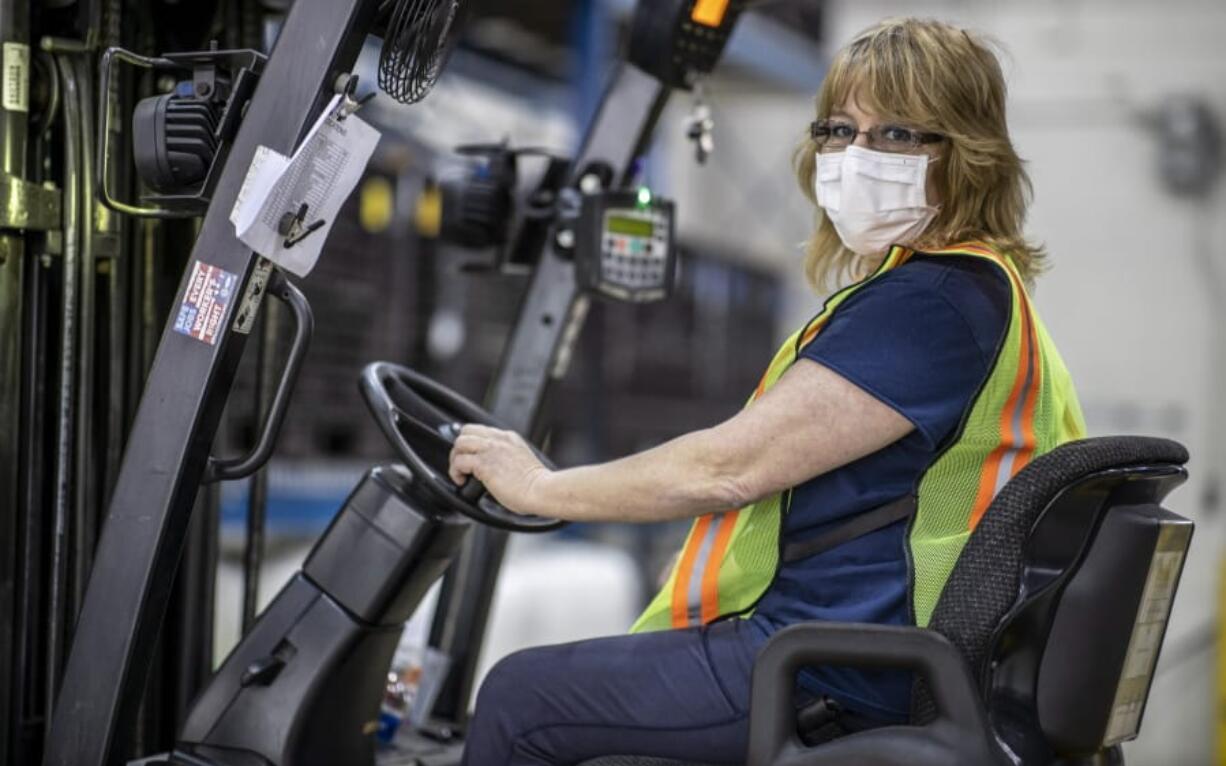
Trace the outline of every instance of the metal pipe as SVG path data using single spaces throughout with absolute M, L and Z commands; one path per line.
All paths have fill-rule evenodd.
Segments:
M 115 237 L 115 245 L 107 273 L 108 295 L 108 347 L 107 404 L 101 501 L 109 499 L 118 473 L 126 427 L 125 364 L 129 351 L 125 314 L 129 301 L 129 276 L 127 272 L 132 263 L 124 219 L 94 205 L 95 215 L 104 216 L 109 225 L 104 228 Z M 118 45 L 121 41 L 123 6 L 122 0 L 106 0 L 103 42 L 108 47 Z M 123 78 L 114 78 L 105 91 L 98 93 L 105 113 L 123 103 Z M 128 165 L 125 161 L 115 164 L 107 181 L 114 189 L 127 179 L 124 170 Z M 127 150 L 126 146 L 120 152 L 120 160 L 127 160 Z
M 27 263 L 24 288 L 22 409 L 23 413 L 21 449 L 24 453 L 21 463 L 21 494 L 15 509 L 20 509 L 21 519 L 19 536 L 20 554 L 17 588 L 18 595 L 14 661 L 13 708 L 5 720 L 19 726 L 25 721 L 41 714 L 39 700 L 42 687 L 39 683 L 43 669 L 41 649 L 44 645 L 39 619 L 43 608 L 45 583 L 43 549 L 47 467 L 45 462 L 48 353 L 46 304 L 48 296 L 48 268 L 31 258 Z M 17 735 L 8 753 L 8 763 L 28 763 L 32 758 L 23 751 L 24 739 Z
M 23 380 L 20 386 L 21 416 L 19 495 L 13 511 L 20 514 L 16 539 L 19 549 L 15 587 L 17 610 L 12 691 L 11 707 L 2 720 L 10 722 L 11 746 L 0 746 L 0 759 L 7 755 L 9 763 L 29 763 L 39 749 L 23 734 L 42 720 L 45 634 L 43 616 L 45 593 L 44 551 L 48 464 L 46 446 L 48 435 L 47 390 L 50 384 L 48 361 L 48 313 L 50 256 L 32 252 L 26 254 L 24 281 L 21 294 L 23 305 L 21 359 Z M 57 69 L 51 55 L 38 51 L 39 78 L 48 84 L 47 98 L 37 122 L 30 125 L 27 166 L 30 181 L 38 182 L 43 179 L 42 159 L 60 110 Z
M 14 710 L 6 719 L 19 726 L 26 719 L 42 713 L 39 707 L 42 641 L 39 620 L 44 602 L 44 567 L 43 550 L 47 468 L 45 456 L 48 356 L 46 303 L 48 290 L 48 267 L 31 258 L 27 263 L 23 293 L 25 315 L 23 319 L 23 362 L 22 409 L 24 418 L 22 428 L 21 449 L 24 453 L 20 478 L 21 494 L 16 508 L 21 510 L 20 540 L 21 552 L 17 586 L 18 612 L 15 654 Z M 9 753 L 9 763 L 28 763 L 31 755 L 22 751 L 23 739 L 17 736 Z
M 28 278 L 24 236 L 18 230 L 0 233 L 0 763 L 9 761 L 19 741 L 15 711 L 21 708 L 19 679 L 25 669 L 14 661 L 29 619 L 28 613 L 17 611 L 15 580 L 26 553 L 16 545 L 24 513 L 21 464 L 29 464 L 35 456 L 23 455 L 23 447 L 32 425 L 24 406 L 30 392 L 23 382 L 28 365 L 27 322 L 28 308 L 24 290 Z M 0 110 L 0 169 L 7 175 L 25 179 L 28 136 L 28 103 L 18 108 L 12 102 L 12 84 L 24 87 L 28 96 L 29 76 L 28 67 L 29 3 L 24 0 L 0 0 L 0 36 L 5 52 L 5 103 Z M 25 50 L 27 71 L 16 71 L 10 60 L 10 53 Z
M 42 50 L 31 52 L 41 69 L 40 75 L 46 80 L 48 90 L 46 103 L 30 137 L 30 156 L 33 161 L 29 168 L 32 180 L 39 181 L 43 180 L 43 171 L 41 164 L 44 149 L 52 140 L 54 127 L 59 118 L 61 96 L 55 61 L 51 54 Z
M 137 364 L 133 380 L 144 380 L 148 373 L 152 364 L 158 340 L 158 311 L 157 302 L 158 266 L 157 253 L 164 224 L 156 221 L 143 222 L 141 277 L 141 298 L 137 325 L 140 346 L 139 353 L 133 355 Z M 139 401 L 139 391 L 134 390 L 133 406 Z
M 26 156 L 28 125 L 28 112 L 5 108 L 0 110 L 0 124 L 2 132 L 0 144 L 0 167 L 6 173 L 24 178 L 26 174 Z M 28 12 L 29 1 L 17 0 L 3 0 L 0 4 L 0 38 L 4 41 L 28 46 L 29 27 Z M 24 74 L 28 79 L 28 71 Z
M 110 231 L 116 243 L 107 274 L 108 296 L 107 306 L 108 338 L 107 407 L 103 453 L 102 489 L 100 500 L 104 503 L 109 499 L 118 473 L 127 423 L 127 411 L 125 391 L 126 379 L 126 362 L 129 352 L 126 318 L 129 302 L 130 270 L 133 262 L 124 220 L 112 216 Z
M 44 541 L 48 467 L 46 463 L 48 366 L 48 310 L 50 256 L 28 253 L 23 288 L 22 352 L 23 378 L 21 389 L 20 496 L 16 508 L 21 509 L 21 523 L 17 538 L 21 550 L 16 585 L 18 614 L 14 660 L 13 709 L 4 719 L 16 727 L 27 726 L 42 715 L 42 675 L 45 669 L 42 650 L 45 645 L 42 616 L 45 600 Z M 28 167 L 31 181 L 42 181 L 41 159 L 60 109 L 59 84 L 55 62 L 49 54 L 39 51 L 37 55 L 41 75 L 48 83 L 47 101 L 37 124 L 31 126 Z M 29 763 L 35 756 L 26 749 L 31 743 L 18 733 L 7 751 L 8 763 Z M 7 753 L 1 748 L 0 759 Z
M 76 427 L 74 468 L 75 488 L 72 545 L 72 606 L 68 624 L 73 624 L 82 602 L 96 540 L 98 507 L 95 438 L 95 401 L 96 305 L 98 275 L 95 257 L 94 175 L 85 171 L 81 176 L 80 197 L 80 300 L 79 317 Z M 80 116 L 80 162 L 83 169 L 93 168 L 93 92 L 90 67 L 85 57 L 73 57 L 69 63 L 77 79 Z
M 79 138 L 81 134 L 80 100 L 75 72 L 69 56 L 60 53 L 55 57 L 61 85 L 64 120 L 63 287 L 58 392 L 56 449 L 56 475 L 54 492 L 47 621 L 46 721 L 51 719 L 65 656 L 68 584 L 68 539 L 72 509 L 73 488 L 74 422 L 77 330 L 78 252 L 81 170 Z

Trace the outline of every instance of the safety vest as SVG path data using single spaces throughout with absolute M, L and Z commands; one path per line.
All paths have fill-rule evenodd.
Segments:
M 1010 281 L 1012 297 L 1009 325 L 990 374 L 963 416 L 959 431 L 921 476 L 915 489 L 915 509 L 907 535 L 910 605 L 916 625 L 925 627 L 964 545 L 1001 487 L 1032 459 L 1069 440 L 1084 437 L 1085 425 L 1067 368 L 1035 311 L 1023 281 L 1010 260 L 981 243 L 969 243 L 921 255 L 981 258 L 999 267 Z M 790 499 L 790 491 L 771 496 L 740 509 L 705 515 L 696 520 L 667 582 L 630 630 L 636 632 L 696 626 L 733 614 L 747 615 L 772 583 L 780 562 L 782 516 Z M 815 317 L 781 346 L 749 401 L 749 406 L 784 375 L 847 299 L 888 272 L 905 264 L 916 252 L 896 245 L 875 272 L 869 277 L 834 294 Z

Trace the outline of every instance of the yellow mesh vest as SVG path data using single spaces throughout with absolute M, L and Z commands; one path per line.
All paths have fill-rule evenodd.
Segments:
M 1001 487 L 1035 457 L 1064 442 L 1085 436 L 1084 422 L 1068 371 L 1034 310 L 1023 283 L 1010 260 L 980 243 L 970 243 L 922 255 L 986 258 L 1004 272 L 1012 287 L 1012 307 L 1009 326 L 991 373 L 965 415 L 958 436 L 924 472 L 917 485 L 917 509 L 909 530 L 911 606 L 917 625 L 926 626 L 951 571 L 968 538 Z M 666 584 L 631 628 L 632 633 L 708 624 L 721 616 L 748 613 L 773 580 L 778 565 L 781 514 L 786 492 L 738 509 L 697 518 Z M 831 296 L 817 316 L 786 341 L 774 357 L 748 405 L 777 382 L 849 297 L 908 260 L 915 251 L 896 246 L 872 276 Z

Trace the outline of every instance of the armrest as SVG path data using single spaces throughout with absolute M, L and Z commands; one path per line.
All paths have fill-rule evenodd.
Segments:
M 947 639 L 935 632 L 920 628 L 862 624 L 812 622 L 791 626 L 776 633 L 758 656 L 753 672 L 748 766 L 948 766 L 952 764 L 1006 764 L 989 728 L 980 694 L 960 653 Z M 793 698 L 796 677 L 801 668 L 820 665 L 907 669 L 921 673 L 929 683 L 937 708 L 937 719 L 924 726 L 890 726 L 853 734 L 814 748 L 807 748 L 796 735 L 796 713 Z

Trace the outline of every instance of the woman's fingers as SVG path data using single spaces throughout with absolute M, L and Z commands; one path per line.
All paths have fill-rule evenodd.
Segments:
M 463 433 L 463 431 L 453 444 L 453 454 L 477 453 L 488 446 L 489 440 L 479 435 Z
M 450 451 L 448 473 L 455 485 L 461 485 L 471 476 L 481 481 L 489 493 L 510 510 L 517 512 L 528 512 L 533 486 L 541 473 L 546 471 L 527 442 L 515 432 L 478 425 L 465 425 L 461 429 Z
M 475 475 L 477 458 L 471 454 L 459 454 L 453 453 L 449 468 L 449 475 L 453 482 L 458 485 L 462 485 L 466 480 L 469 475 Z
M 465 436 L 492 437 L 509 432 L 487 426 L 476 424 L 467 424 L 461 427 L 460 433 L 461 437 Z
M 462 485 L 469 475 L 475 475 L 479 461 L 478 456 L 496 446 L 511 433 L 484 426 L 469 424 L 462 427 L 459 435 L 453 445 L 450 455 L 449 476 L 456 485 Z

